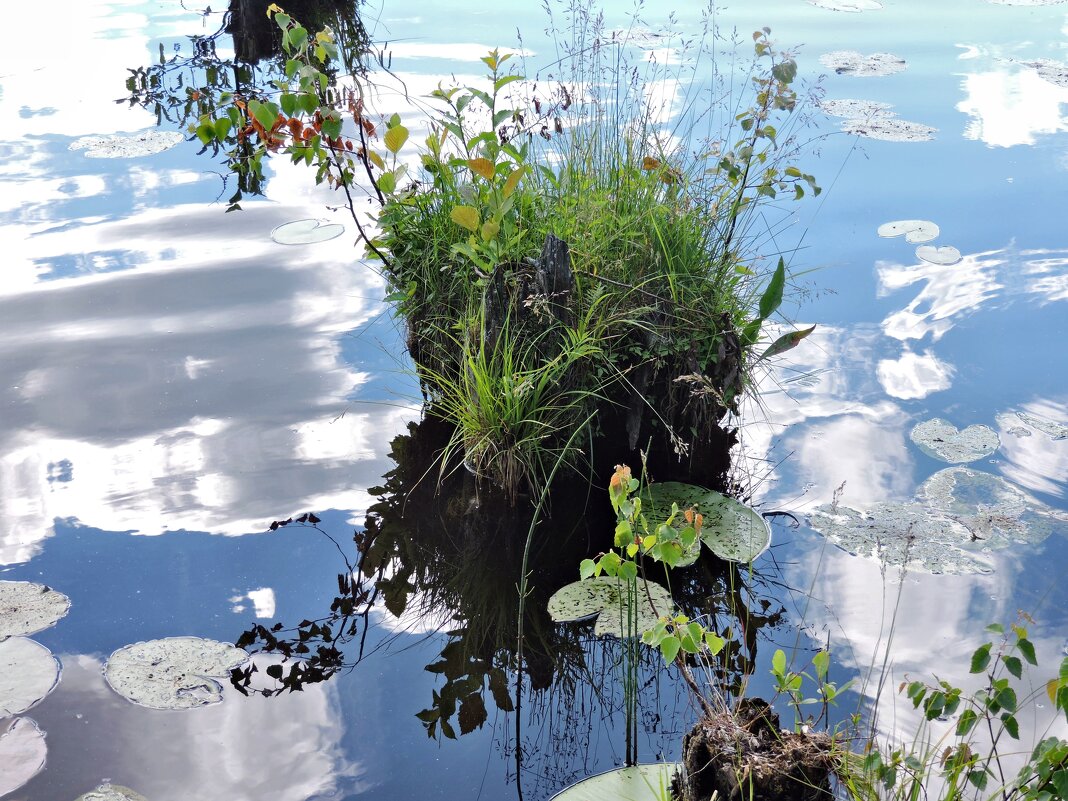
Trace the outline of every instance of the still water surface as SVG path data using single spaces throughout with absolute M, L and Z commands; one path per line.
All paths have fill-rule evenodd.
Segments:
M 72 597 L 71 613 L 37 636 L 63 663 L 58 689 L 28 713 L 47 734 L 48 763 L 12 800 L 70 801 L 109 778 L 156 801 L 184 799 L 544 799 L 570 781 L 621 763 L 625 747 L 610 646 L 558 633 L 575 669 L 531 669 L 519 713 L 499 711 L 487 694 L 488 722 L 456 741 L 429 739 L 415 714 L 429 707 L 443 677 L 427 670 L 479 605 L 462 599 L 401 617 L 376 609 L 360 665 L 328 682 L 268 700 L 227 691 L 223 703 L 187 712 L 136 707 L 109 690 L 100 672 L 107 655 L 124 644 L 191 634 L 232 643 L 251 623 L 295 622 L 325 614 L 345 565 L 332 542 L 308 528 L 267 531 L 268 522 L 313 509 L 346 549 L 392 462 L 389 443 L 419 416 L 419 398 L 379 277 L 359 261 L 353 233 L 309 247 L 285 247 L 270 241 L 274 226 L 306 217 L 345 222 L 303 171 L 273 161 L 265 199 L 245 202 L 241 213 L 223 215 L 219 170 L 190 143 L 140 159 L 94 159 L 68 147 L 81 136 L 150 130 L 155 115 L 120 102 L 128 72 L 221 22 L 176 2 L 92 2 L 41 17 L 33 3 L 12 6 L 0 64 L 0 579 L 43 581 Z M 1030 61 L 1068 61 L 1068 5 L 1012 6 L 973 0 L 892 2 L 867 13 L 839 13 L 795 0 L 721 8 L 722 30 L 770 27 L 780 46 L 798 46 L 801 76 L 831 97 L 889 102 L 900 116 L 938 129 L 932 142 L 883 142 L 836 133 L 840 120 L 814 115 L 819 154 L 806 163 L 826 191 L 799 205 L 781 246 L 797 245 L 791 323 L 820 326 L 764 383 L 760 403 L 743 421 L 742 468 L 759 478 L 756 501 L 802 515 L 835 496 L 854 508 L 909 499 L 923 480 L 946 466 L 918 450 L 907 435 L 915 423 L 934 417 L 998 429 L 1002 448 L 971 467 L 1006 478 L 1055 510 L 1068 511 L 1068 442 L 1020 423 L 1019 411 L 1068 425 L 1068 82 L 1040 74 Z M 813 639 L 830 642 L 840 680 L 862 672 L 887 640 L 884 625 L 899 596 L 893 676 L 940 674 L 966 682 L 965 662 L 989 623 L 1029 610 L 1041 666 L 1060 658 L 1068 636 L 1068 546 L 1063 525 L 1042 543 L 992 552 L 987 575 L 908 575 L 900 584 L 875 561 L 849 555 L 807 528 L 775 527 L 775 546 L 758 561 L 750 602 L 765 598 L 785 613 L 759 630 L 758 656 Z M 388 3 L 364 11 L 374 38 L 393 42 L 393 69 L 416 86 L 432 86 L 445 75 L 478 75 L 485 49 L 515 44 L 517 26 L 534 63 L 552 57 L 537 4 Z M 648 672 L 638 746 L 642 759 L 674 758 L 693 709 L 671 675 Z M 898 219 L 932 219 L 964 259 L 949 267 L 918 260 L 912 244 L 876 236 L 877 226 Z M 818 56 L 840 49 L 894 53 L 907 69 L 881 78 L 828 73 Z M 541 570 L 558 585 L 573 576 L 572 561 Z M 607 25 L 625 25 L 628 6 L 611 4 Z M 1046 726 L 1041 710 L 1023 725 L 1025 740 Z M 900 703 L 892 724 L 907 732 L 914 721 Z M 423 576 L 464 571 L 444 558 Z M 696 11 L 681 3 L 679 25 L 695 25 Z M 515 572 L 488 584 L 509 595 Z M 516 716 L 524 758 L 516 783 Z M 467 543 L 455 559 L 486 558 Z M 514 556 L 498 537 L 502 566 Z

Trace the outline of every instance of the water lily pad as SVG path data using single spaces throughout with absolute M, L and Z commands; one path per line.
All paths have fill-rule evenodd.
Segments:
M 1000 549 L 1016 543 L 1035 544 L 1042 542 L 1053 533 L 1068 534 L 1068 514 L 1051 508 L 1001 477 L 964 467 L 955 467 L 940 471 L 926 480 L 917 491 L 917 497 L 932 509 L 962 524 L 970 531 L 973 547 Z
M 927 245 L 922 245 L 916 249 L 916 254 L 917 258 L 930 263 L 942 266 L 950 266 L 961 261 L 962 257 L 960 252 L 957 248 L 950 246 L 944 246 L 938 247 Z
M 808 0 L 809 4 L 813 5 L 819 8 L 850 13 L 858 13 L 864 11 L 882 9 L 882 4 L 876 0 Z
M 0 642 L 0 718 L 20 714 L 31 708 L 48 695 L 58 683 L 60 672 L 60 665 L 48 648 L 32 640 L 21 637 L 12 637 Z
M 660 801 L 670 796 L 664 794 L 670 786 L 672 778 L 682 767 L 681 763 L 656 763 L 617 769 L 589 777 L 561 791 L 552 797 L 549 801 Z
M 960 431 L 956 426 L 940 418 L 935 418 L 918 424 L 910 431 L 910 439 L 925 453 L 937 459 L 952 464 L 976 461 L 994 453 L 1000 445 L 1000 439 L 994 430 L 984 425 L 971 425 Z
M 850 134 L 883 141 L 915 142 L 932 140 L 938 129 L 918 123 L 889 116 L 878 116 L 865 120 L 854 119 L 845 121 L 842 126 L 843 131 Z
M 694 506 L 703 517 L 701 540 L 716 556 L 729 561 L 751 562 L 770 545 L 771 530 L 765 519 L 753 509 L 723 494 L 694 485 L 677 482 L 657 482 L 649 485 L 644 496 L 647 513 L 658 523 L 668 517 L 673 501 L 681 511 Z
M 900 220 L 883 224 L 878 227 L 877 232 L 880 237 L 890 238 L 899 236 L 903 234 L 906 242 L 915 244 L 930 241 L 938 237 L 940 233 L 938 225 L 930 221 L 920 220 Z
M 852 50 L 827 52 L 819 57 L 820 62 L 826 67 L 833 70 L 838 74 L 860 77 L 879 77 L 891 75 L 905 70 L 907 65 L 905 59 L 889 53 L 875 53 L 866 55 Z
M 272 240 L 279 244 L 288 245 L 302 245 L 328 241 L 341 235 L 345 230 L 343 225 L 335 223 L 324 224 L 314 219 L 305 219 L 282 224 L 274 228 L 271 233 Z
M 614 577 L 601 575 L 568 584 L 556 591 L 549 599 L 546 609 L 555 622 L 567 622 L 584 620 L 597 615 L 594 631 L 595 635 L 610 635 L 621 637 L 627 622 L 626 583 Z M 672 613 L 673 606 L 670 594 L 661 585 L 639 579 L 637 584 L 636 631 L 641 634 L 654 628 L 660 617 Z
M 75 801 L 148 801 L 144 796 L 129 788 L 119 785 L 113 785 L 109 782 L 105 782 L 93 790 L 78 797 Z
M 27 581 L 0 581 L 0 641 L 11 636 L 31 634 L 50 627 L 67 614 L 70 608 L 70 601 L 67 596 L 45 585 Z
M 85 156 L 93 158 L 131 158 L 152 155 L 168 150 L 184 140 L 183 136 L 180 132 L 153 130 L 132 135 L 90 136 L 83 137 L 70 144 L 69 150 L 85 150 Z
M 874 559 L 888 566 L 941 574 L 984 574 L 992 572 L 991 566 L 978 555 L 966 551 L 964 547 L 973 542 L 971 532 L 963 524 L 943 515 L 935 514 L 923 503 L 880 503 L 864 511 L 842 506 L 824 505 L 816 508 L 809 516 L 810 526 L 840 548 L 854 555 Z
M 247 653 L 226 643 L 195 637 L 174 637 L 138 643 L 118 649 L 110 656 L 104 670 L 105 678 L 112 689 L 134 703 L 157 709 L 184 709 L 216 703 L 222 700 L 222 686 L 214 679 L 227 676 L 230 670 L 244 663 L 249 658 Z
M 47 747 L 44 733 L 40 731 L 35 721 L 29 718 L 17 718 L 7 724 L 0 723 L 0 797 L 12 792 L 25 784 L 42 770 L 45 764 L 47 753 Z
M 1016 414 L 1019 419 L 1029 426 L 1045 434 L 1054 440 L 1062 440 L 1068 438 L 1068 425 L 1063 424 L 1046 417 L 1026 412 L 1017 412 Z
M 892 110 L 892 104 L 874 101 L 854 99 L 826 99 L 819 102 L 819 108 L 826 114 L 852 120 L 865 120 L 873 117 L 896 116 Z

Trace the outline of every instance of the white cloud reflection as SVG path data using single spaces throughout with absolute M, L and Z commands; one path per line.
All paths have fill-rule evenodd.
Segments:
M 928 349 L 921 355 L 907 350 L 897 359 L 886 359 L 879 361 L 877 369 L 879 380 L 888 395 L 903 400 L 924 398 L 933 393 L 949 389 L 955 368 L 941 360 Z
M 999 454 L 1001 472 L 1011 481 L 1025 488 L 1060 498 L 1068 497 L 1068 439 L 1055 439 L 1028 424 L 1014 413 L 1008 412 L 997 416 L 998 431 L 1001 442 Z M 1036 399 L 1022 405 L 1019 411 L 1068 425 L 1068 402 L 1049 399 Z
M 993 70 L 965 74 L 961 87 L 965 97 L 956 106 L 957 110 L 969 115 L 970 119 L 965 127 L 964 136 L 969 139 L 978 140 L 995 147 L 1007 147 L 1033 144 L 1036 137 L 1068 131 L 1068 115 L 1063 113 L 1063 106 L 1068 103 L 1068 88 L 1045 81 L 1034 69 L 1021 64 L 999 60 Z

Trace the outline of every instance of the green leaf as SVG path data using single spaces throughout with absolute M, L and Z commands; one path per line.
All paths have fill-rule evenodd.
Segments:
M 503 76 L 495 81 L 494 86 L 494 91 L 499 92 L 501 88 L 512 82 L 522 79 L 522 76 L 513 74 Z
M 791 58 L 775 65 L 772 69 L 772 74 L 774 78 L 782 83 L 787 84 L 791 83 L 796 78 L 797 72 L 797 64 Z
M 1061 799 L 1068 798 L 1068 768 L 1061 768 L 1051 775 L 1050 780 Z
M 196 129 L 196 134 L 199 140 L 205 145 L 211 143 L 215 138 L 215 128 L 210 120 L 206 120 L 198 125 Z
M 705 642 L 712 656 L 718 655 L 724 648 L 726 640 L 714 632 L 706 632 L 704 636 Z
M 967 735 L 974 726 L 978 719 L 977 713 L 972 709 L 966 709 L 959 717 L 956 728 L 956 736 L 963 737 Z
M 595 562 L 591 559 L 583 559 L 580 563 L 580 579 L 586 579 L 594 575 L 596 568 Z
M 970 673 L 980 673 L 986 669 L 990 662 L 990 654 L 992 643 L 985 643 L 975 651 L 971 658 Z
M 781 305 L 785 280 L 785 266 L 784 261 L 781 256 L 775 271 L 760 300 L 759 307 L 759 315 L 761 319 L 766 319 Z
M 772 673 L 778 676 L 784 676 L 786 671 L 786 657 L 784 652 L 782 649 L 778 649 L 773 653 L 772 664 Z
M 1007 712 L 1001 715 L 1001 718 L 1004 728 L 1013 739 L 1019 740 L 1019 727 L 1016 718 L 1010 713 Z
M 296 113 L 298 100 L 297 96 L 289 92 L 284 92 L 279 99 L 282 112 L 288 117 L 292 117 Z
M 248 101 L 248 108 L 252 113 L 255 118 L 263 127 L 269 131 L 273 126 L 278 116 L 279 110 L 273 103 L 263 103 L 253 99 Z
M 1015 677 L 1019 679 L 1022 675 L 1022 662 L 1018 657 L 1012 656 L 1004 656 L 1002 660 L 1009 672 Z
M 1037 665 L 1036 653 L 1033 644 L 1028 639 L 1020 638 L 1017 643 L 1017 645 L 1027 662 L 1033 665 Z
M 308 41 L 308 33 L 306 29 L 299 25 L 288 30 L 290 44 L 293 50 L 303 50 Z
M 757 362 L 778 355 L 795 347 L 805 338 L 813 332 L 816 326 L 814 325 L 807 329 L 803 329 L 790 332 L 781 336 L 774 342 L 758 357 Z
M 677 636 L 673 635 L 669 635 L 662 640 L 659 646 L 665 662 L 672 663 L 675 659 L 681 647 L 681 642 Z
M 290 24 L 291 18 L 289 15 L 282 12 L 279 12 L 274 15 L 274 19 L 276 23 L 281 30 L 286 30 Z
M 826 679 L 828 673 L 830 661 L 830 654 L 826 651 L 820 651 L 815 654 L 812 659 L 816 672 L 818 680 L 822 681 Z

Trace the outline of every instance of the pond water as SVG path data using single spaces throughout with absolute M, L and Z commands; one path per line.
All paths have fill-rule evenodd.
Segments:
M 47 734 L 45 768 L 5 799 L 70 801 L 109 780 L 150 799 L 543 799 L 586 775 L 623 764 L 625 729 L 615 643 L 535 616 L 516 712 L 515 587 L 524 532 L 500 517 L 472 531 L 431 490 L 413 494 L 407 520 L 413 544 L 400 576 L 417 590 L 399 617 L 380 602 L 343 647 L 349 668 L 298 693 L 245 697 L 223 682 L 223 702 L 185 711 L 133 705 L 108 687 L 101 669 L 112 651 L 140 641 L 189 635 L 233 643 L 251 626 L 327 617 L 377 487 L 418 487 L 434 431 L 392 442 L 419 418 L 420 398 L 380 277 L 361 262 L 350 222 L 304 170 L 274 160 L 262 197 L 226 215 L 222 169 L 190 141 L 145 157 L 99 158 L 70 146 L 83 137 L 152 131 L 156 115 L 123 101 L 128 73 L 221 26 L 221 14 L 174 0 L 85 0 L 42 18 L 31 3 L 12 4 L 0 60 L 0 242 L 0 580 L 47 583 L 72 599 L 69 615 L 32 638 L 50 649 L 63 667 L 57 687 L 25 715 Z M 731 595 L 760 612 L 738 659 L 755 658 L 754 689 L 764 688 L 771 651 L 830 643 L 836 680 L 862 676 L 889 648 L 893 665 L 884 688 L 862 684 L 841 707 L 894 703 L 898 680 L 933 673 L 969 685 L 967 660 L 990 623 L 1027 611 L 1043 680 L 1068 647 L 1068 363 L 1063 350 L 1068 331 L 1068 3 L 898 0 L 856 14 L 798 0 L 720 8 L 720 30 L 748 33 L 768 24 L 778 45 L 797 48 L 801 78 L 827 97 L 890 104 L 899 118 L 935 129 L 929 142 L 886 141 L 840 132 L 843 118 L 812 113 L 815 154 L 805 163 L 825 192 L 798 204 L 777 242 L 793 254 L 785 320 L 817 331 L 762 378 L 755 401 L 743 417 L 736 466 L 754 481 L 755 503 L 801 517 L 801 527 L 775 524 L 773 545 L 747 573 L 706 566 L 685 588 L 694 604 L 716 609 Z M 1011 483 L 1047 526 L 982 545 L 994 515 L 1021 520 L 1023 506 L 972 506 L 975 527 L 960 549 L 976 570 L 951 559 L 900 577 L 894 566 L 838 548 L 804 522 L 849 509 L 885 520 L 930 498 L 930 478 L 950 465 L 909 439 L 914 425 L 932 419 L 993 428 L 1000 445 L 964 466 Z M 387 3 L 362 10 L 373 39 L 391 42 L 392 68 L 419 92 L 447 76 L 479 75 L 478 58 L 492 46 L 515 46 L 517 28 L 534 64 L 552 60 L 539 4 Z M 637 745 L 642 761 L 674 757 L 695 710 L 677 676 L 645 660 Z M 588 533 L 561 531 L 561 541 L 535 553 L 532 605 L 575 577 Z M 454 739 L 428 737 L 424 723 L 448 686 L 462 698 L 484 694 L 485 723 Z M 279 246 L 270 235 L 282 223 L 309 218 L 347 225 L 343 236 L 308 246 Z M 931 220 L 941 231 L 930 243 L 878 236 L 879 226 L 899 220 Z M 897 56 L 889 75 L 865 75 L 874 62 L 819 58 L 849 50 Z M 883 732 L 906 736 L 918 718 L 899 698 Z M 1025 743 L 1047 730 L 1053 711 L 1041 707 L 1020 724 Z M 937 252 L 933 262 L 916 257 L 917 244 L 958 249 L 960 261 Z M 322 522 L 269 529 L 269 523 L 307 512 Z M 628 3 L 606 8 L 607 26 L 627 25 Z M 694 27 L 699 14 L 685 2 L 675 24 Z M 643 13 L 654 26 L 667 16 L 650 7 Z M 876 548 L 858 534 L 850 549 Z M 471 700 L 467 722 L 482 720 Z

